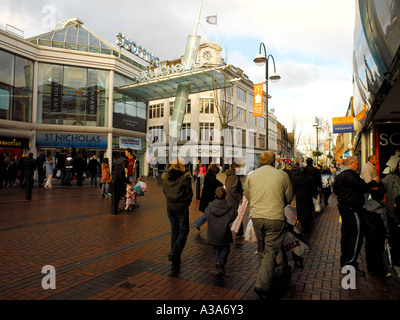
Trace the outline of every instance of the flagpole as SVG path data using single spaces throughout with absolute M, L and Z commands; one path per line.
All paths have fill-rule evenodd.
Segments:
M 202 5 L 202 1 L 200 1 L 200 5 L 198 11 L 197 20 L 195 25 L 194 34 L 192 34 L 196 36 L 197 34 L 198 26 L 200 21 L 200 17 Z

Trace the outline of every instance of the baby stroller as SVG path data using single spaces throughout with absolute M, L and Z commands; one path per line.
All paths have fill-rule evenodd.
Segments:
M 134 202 L 133 206 L 138 207 L 140 207 L 138 203 L 138 197 L 144 196 L 144 192 L 148 191 L 147 190 L 147 184 L 142 181 L 139 180 L 135 186 L 134 188 L 135 196 Z

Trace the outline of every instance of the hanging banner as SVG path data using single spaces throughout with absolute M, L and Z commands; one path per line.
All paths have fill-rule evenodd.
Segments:
M 51 101 L 50 105 L 52 113 L 53 112 L 61 112 L 62 102 L 62 78 L 63 80 L 62 66 L 53 66 L 52 69 L 51 93 Z
M 98 76 L 97 71 L 89 71 L 88 74 L 88 83 L 87 104 L 87 114 L 92 115 L 96 115 L 97 113 L 97 88 L 98 90 L 97 84 Z
M 335 134 L 340 133 L 349 133 L 354 132 L 354 119 L 352 116 L 348 116 L 346 117 L 342 117 L 332 118 L 333 129 L 333 133 Z
M 263 116 L 263 83 L 259 84 L 254 84 L 253 101 L 253 115 L 254 117 L 259 116 Z

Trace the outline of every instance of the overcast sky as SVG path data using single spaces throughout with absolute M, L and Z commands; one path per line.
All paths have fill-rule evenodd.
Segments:
M 267 53 L 273 55 L 276 65 L 277 71 L 282 77 L 279 83 L 269 83 L 269 93 L 272 97 L 269 102 L 269 108 L 274 109 L 279 121 L 291 131 L 292 116 L 298 120 L 298 129 L 302 127 L 304 135 L 316 133 L 312 126 L 315 116 L 322 117 L 330 121 L 332 117 L 344 117 L 352 94 L 352 62 L 355 4 L 353 0 L 203 0 L 198 34 L 204 41 L 216 41 L 223 48 L 222 55 L 227 62 L 241 68 L 255 84 L 265 80 L 265 67 L 258 67 L 253 62 L 254 57 L 258 52 L 261 41 L 266 45 Z M 26 38 L 50 31 L 58 21 L 77 17 L 84 21 L 84 26 L 115 46 L 116 34 L 121 31 L 132 40 L 150 50 L 162 60 L 170 60 L 183 55 L 188 35 L 193 33 L 201 0 L 156 0 L 146 1 L 140 0 L 98 1 L 78 0 L 59 1 L 37 0 L 30 1 L 16 0 L 0 0 L 0 28 L 4 30 L 6 23 L 22 30 Z M 217 15 L 217 26 L 206 23 L 206 16 Z M 268 67 L 273 70 L 272 60 Z

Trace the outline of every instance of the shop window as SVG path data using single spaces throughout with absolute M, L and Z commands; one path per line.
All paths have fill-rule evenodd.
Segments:
M 32 95 L 33 73 L 33 61 L 0 50 L 0 119 L 13 120 L 27 122 L 31 122 L 32 106 Z
M 12 91 L 11 87 L 4 86 L 3 88 L 0 87 L 0 119 L 6 119 L 6 120 L 10 119 L 10 113 L 12 97 Z M 2 85 L 0 84 L 1 87 Z
M 114 93 L 113 97 L 114 99 L 113 127 L 128 130 L 142 132 L 146 132 L 147 122 L 147 114 L 146 103 L 135 96 L 130 96 L 129 94 L 121 93 Z M 114 88 L 116 88 L 130 84 L 134 83 L 133 79 L 125 77 L 119 74 L 115 73 L 114 78 Z
M 14 75 L 14 56 L 11 54 L 7 52 L 0 50 L 0 82 L 4 84 L 12 86 L 14 83 L 13 77 Z
M 189 123 L 183 123 L 181 129 L 179 136 L 179 141 L 190 141 L 191 131 L 191 124 Z
M 45 64 L 39 64 L 38 99 L 38 123 L 57 124 L 87 126 L 106 126 L 106 118 L 108 107 L 108 95 L 109 71 L 57 65 Z
M 214 114 L 214 99 L 202 99 L 204 98 L 200 99 L 200 113 L 207 114 Z
M 214 141 L 214 123 L 200 123 L 200 141 L 205 142 Z
M 237 86 L 236 93 L 236 98 L 240 100 L 241 101 L 246 102 L 246 91 L 238 87 Z

